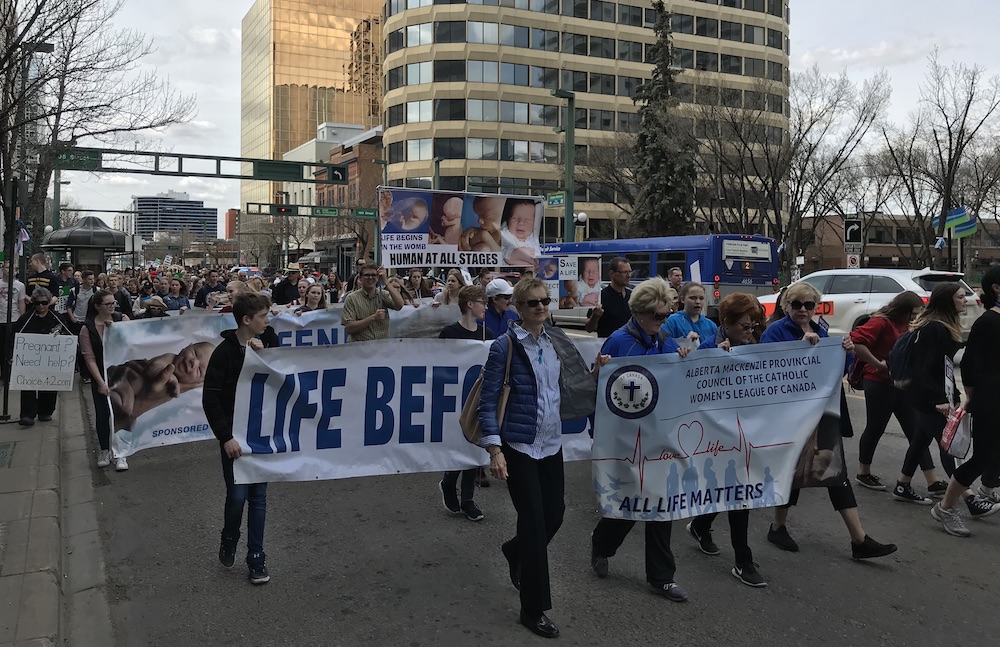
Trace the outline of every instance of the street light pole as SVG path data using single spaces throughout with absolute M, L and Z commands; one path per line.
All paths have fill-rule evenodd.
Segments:
M 565 150 L 564 154 L 565 172 L 564 183 L 565 187 L 563 237 L 563 242 L 570 242 L 570 236 L 575 230 L 573 208 L 575 183 L 574 178 L 575 132 L 575 92 L 559 88 L 551 91 L 551 95 L 557 98 L 566 99 L 567 103 L 566 118 L 563 125 L 565 136 Z
M 439 157 L 435 157 L 433 160 L 434 168 L 433 180 L 432 189 L 437 190 L 440 188 L 440 164 L 443 158 Z

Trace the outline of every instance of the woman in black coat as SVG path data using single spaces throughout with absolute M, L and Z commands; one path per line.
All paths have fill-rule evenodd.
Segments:
M 15 333 L 34 334 L 72 334 L 65 327 L 55 313 L 51 305 L 53 298 L 52 294 L 47 288 L 37 287 L 31 293 L 29 310 L 22 315 L 14 325 Z M 36 415 L 39 421 L 50 422 L 56 406 L 57 392 L 51 391 L 21 390 L 20 394 L 21 410 L 19 425 L 27 427 L 34 426 Z

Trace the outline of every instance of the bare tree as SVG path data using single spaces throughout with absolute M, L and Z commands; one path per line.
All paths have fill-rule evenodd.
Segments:
M 310 217 L 296 216 L 298 217 L 288 217 L 286 225 L 286 235 L 289 240 L 295 242 L 296 256 L 297 258 L 302 255 L 302 245 L 313 239 L 316 233 L 317 228 L 314 223 L 314 219 Z
M 577 164 L 574 168 L 574 174 L 577 181 L 588 185 L 591 196 L 598 201 L 612 204 L 620 211 L 620 218 L 627 220 L 633 213 L 638 193 L 635 172 L 637 165 L 636 149 L 637 137 L 635 133 L 619 131 L 611 133 L 599 143 L 590 143 L 584 164 Z

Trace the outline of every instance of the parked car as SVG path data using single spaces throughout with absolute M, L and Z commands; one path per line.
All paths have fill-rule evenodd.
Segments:
M 941 282 L 955 282 L 961 284 L 965 292 L 967 307 L 962 317 L 963 336 L 966 340 L 973 323 L 984 311 L 981 299 L 964 281 L 961 273 L 925 270 L 864 268 L 851 270 L 847 269 L 821 270 L 808 275 L 798 280 L 814 286 L 824 297 L 817 308 L 816 316 L 823 319 L 829 327 L 830 334 L 843 336 L 862 323 L 864 318 L 885 305 L 897 294 L 906 290 L 912 291 L 923 298 L 926 303 L 933 288 Z M 778 295 L 770 295 L 759 298 L 768 315 L 773 312 Z

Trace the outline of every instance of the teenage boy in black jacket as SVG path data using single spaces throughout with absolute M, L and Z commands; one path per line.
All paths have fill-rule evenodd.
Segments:
M 259 337 L 267 331 L 270 302 L 266 296 L 249 293 L 238 295 L 233 304 L 233 312 L 238 328 L 222 332 L 223 340 L 212 353 L 206 372 L 203 393 L 203 407 L 208 421 L 220 444 L 226 492 L 225 510 L 219 557 L 223 565 L 228 568 L 233 566 L 242 523 L 244 504 L 249 502 L 247 520 L 247 561 L 250 583 L 258 585 L 269 581 L 263 546 L 266 506 L 266 483 L 246 484 L 238 485 L 234 483 L 233 462 L 243 454 L 240 445 L 233 437 L 233 424 L 235 400 L 238 380 L 243 365 L 246 349 L 260 350 L 266 345 Z

